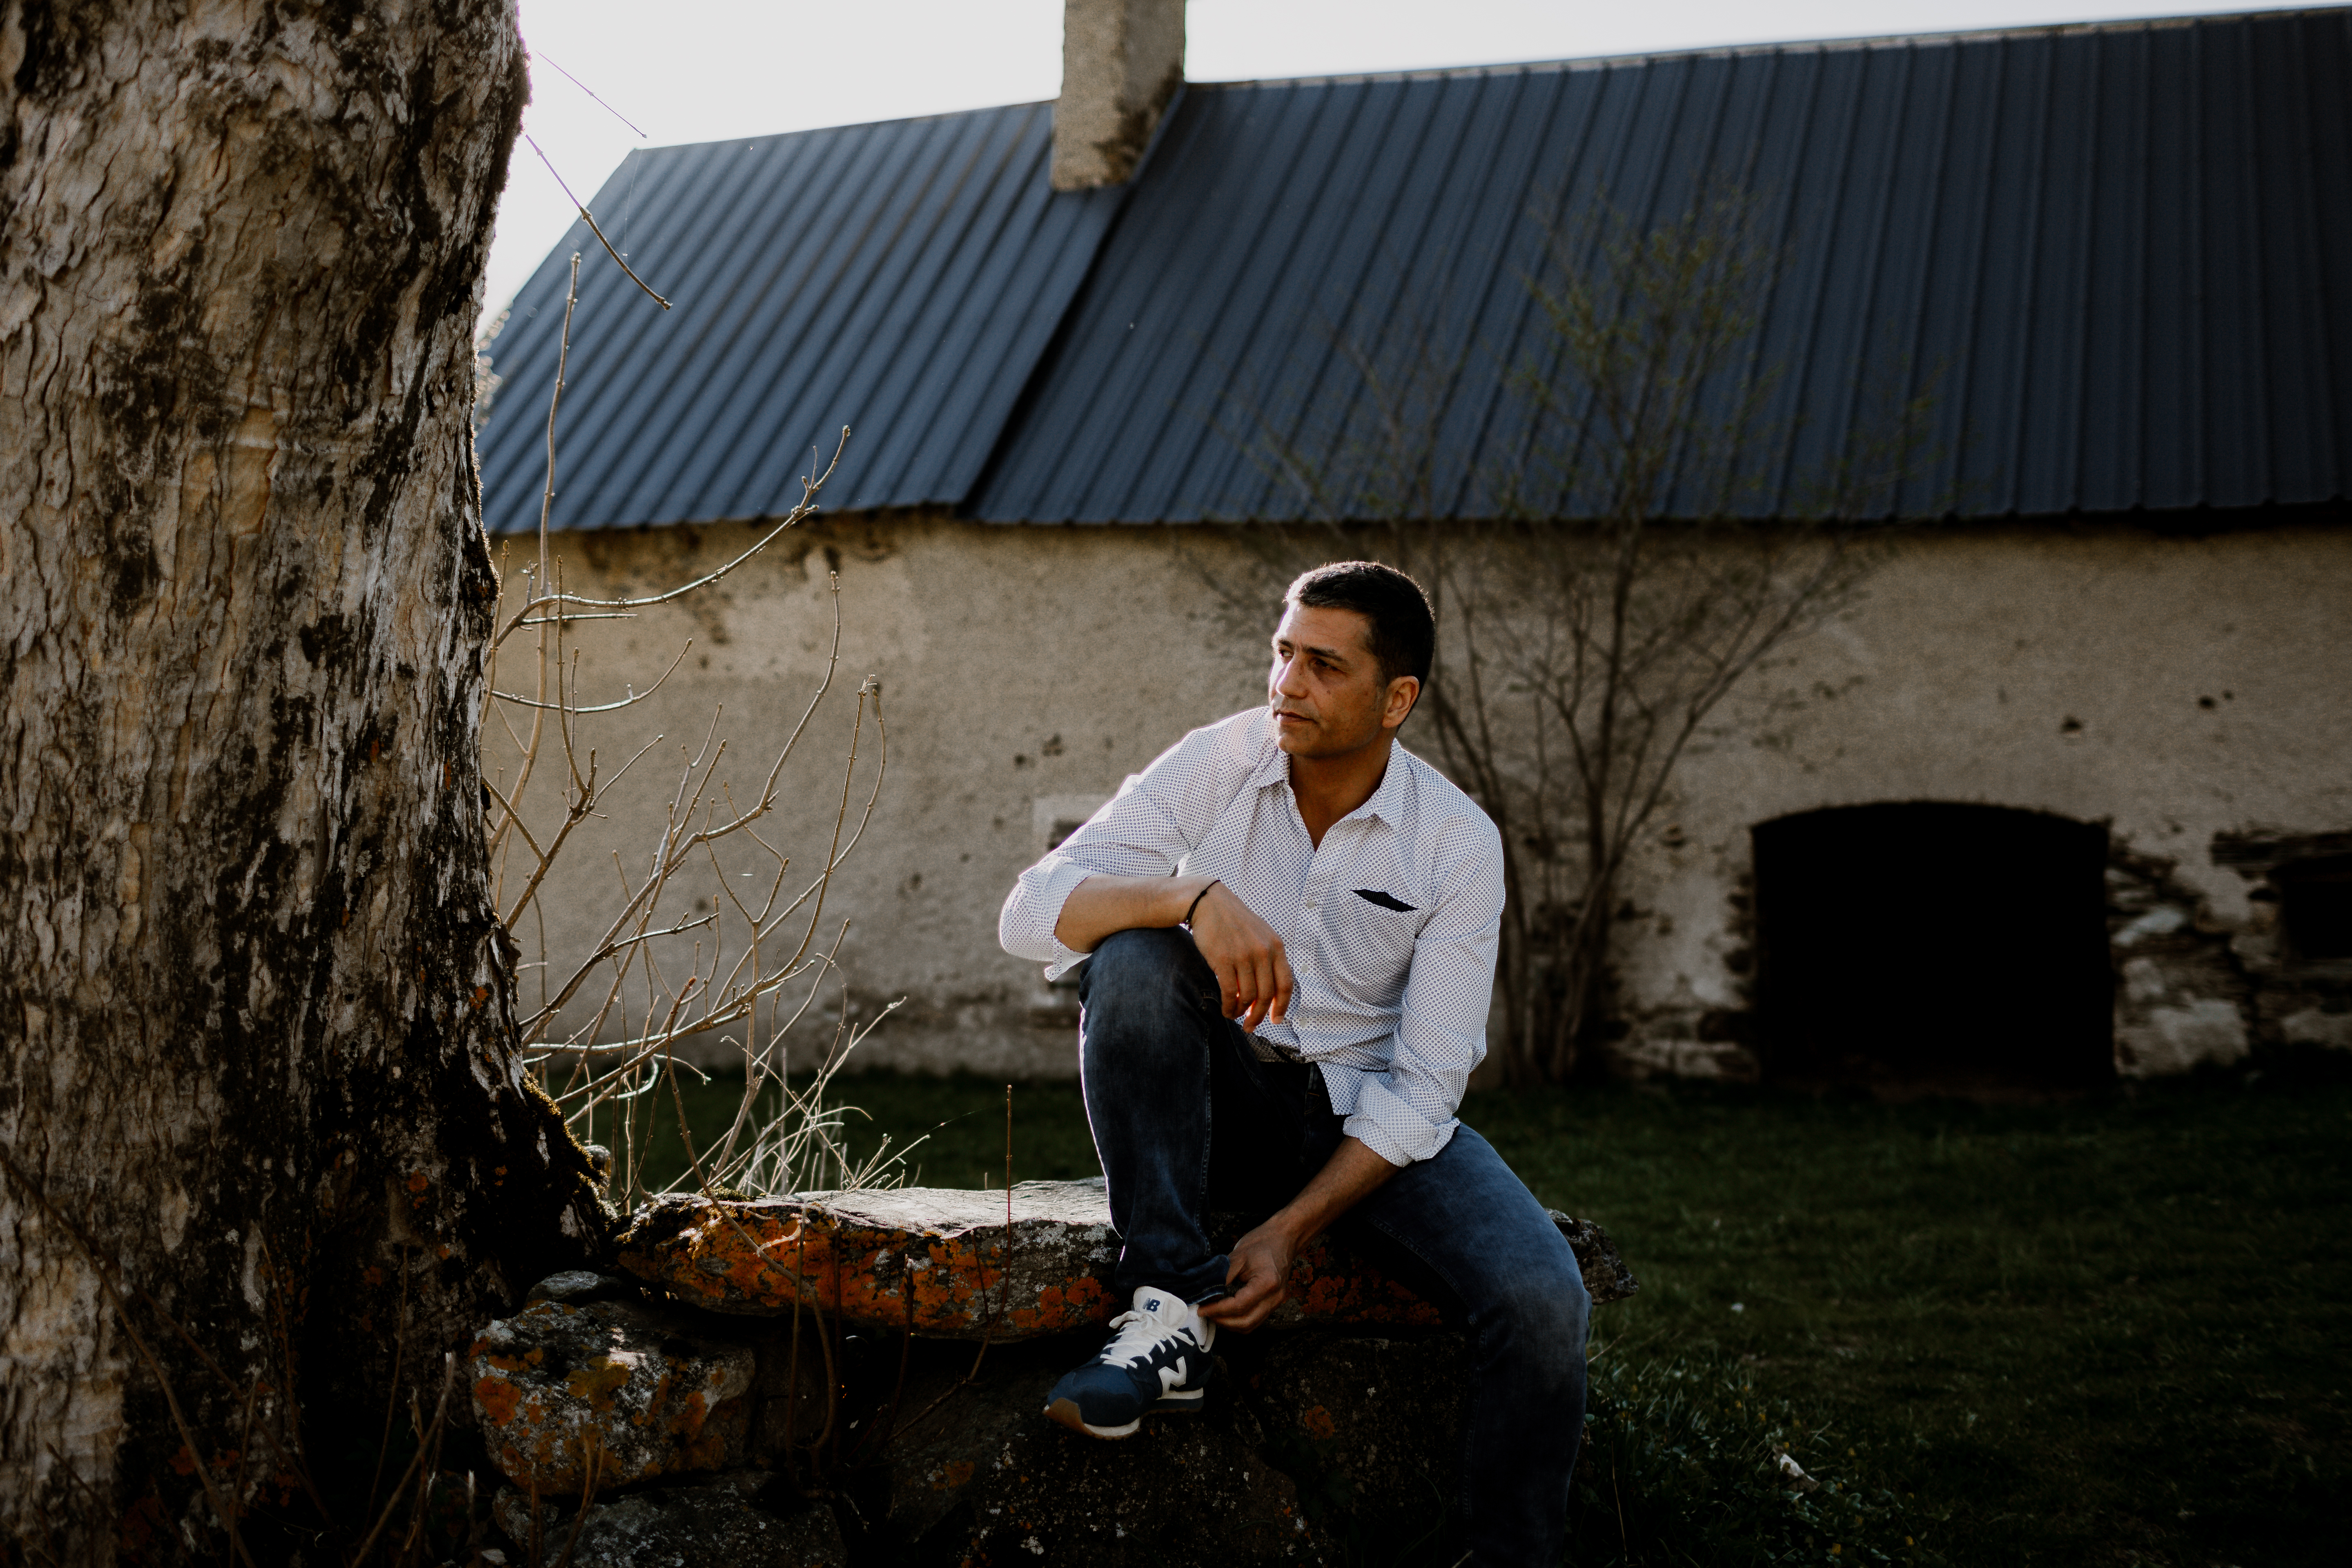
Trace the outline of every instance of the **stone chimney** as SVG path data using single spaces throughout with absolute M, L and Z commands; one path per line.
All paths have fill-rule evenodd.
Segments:
M 1181 86 L 1184 48 L 1184 0 L 1066 0 L 1063 86 L 1055 111 L 1051 184 L 1055 190 L 1078 190 L 1121 184 L 1131 175 L 1166 107 Z

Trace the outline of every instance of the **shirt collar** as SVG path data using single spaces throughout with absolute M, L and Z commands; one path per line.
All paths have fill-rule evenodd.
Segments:
M 1404 777 L 1411 757 L 1401 745 L 1392 740 L 1389 763 L 1381 783 L 1359 811 L 1363 815 L 1379 817 L 1393 828 L 1401 826 L 1406 790 L 1410 787 Z
M 1392 739 L 1390 761 L 1381 781 L 1366 802 L 1348 816 L 1377 816 L 1393 827 L 1400 826 L 1409 784 L 1403 776 L 1412 758 L 1402 746 Z M 1288 755 L 1270 741 L 1266 752 L 1251 774 L 1248 784 L 1253 790 L 1289 783 Z
M 1249 787 L 1255 789 L 1288 782 L 1288 759 L 1278 744 L 1278 731 L 1269 714 L 1265 719 L 1265 752 L 1258 762 L 1248 781 Z

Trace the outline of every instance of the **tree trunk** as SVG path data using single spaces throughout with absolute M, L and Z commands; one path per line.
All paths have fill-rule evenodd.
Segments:
M 513 1047 L 510 978 L 484 875 L 476 713 L 493 580 L 478 519 L 469 418 L 478 279 L 526 88 L 511 0 L 131 0 L 82 6 L 0 1 L 0 1560 L 77 1563 L 221 1552 L 221 1502 L 243 1486 L 275 1510 L 311 1475 L 332 1505 L 341 1465 L 366 1489 L 394 1384 L 439 1389 L 442 1354 L 547 1268 L 583 1258 L 602 1223 L 583 1158 L 522 1073 Z M 258 1517 L 242 1526 L 254 1554 L 282 1555 Z

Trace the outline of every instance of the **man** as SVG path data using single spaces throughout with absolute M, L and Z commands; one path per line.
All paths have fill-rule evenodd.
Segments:
M 1297 1249 L 1328 1227 L 1417 1285 L 1470 1335 L 1474 1353 L 1460 1502 L 1478 1563 L 1556 1563 L 1581 1426 L 1588 1300 L 1574 1257 L 1543 1209 L 1485 1141 L 1454 1118 L 1469 1074 L 1482 1058 L 1505 887 L 1498 832 L 1470 798 L 1394 741 L 1429 675 L 1435 631 L 1427 595 L 1402 572 L 1353 561 L 1310 570 L 1290 585 L 1274 639 L 1267 705 L 1190 733 L 1018 881 L 1000 917 L 1002 944 L 1057 977 L 1079 964 L 1083 1091 L 1123 1247 L 1113 1292 L 1130 1303 L 1100 1356 L 1066 1375 L 1048 1396 L 1052 1419 L 1099 1438 L 1133 1434 L 1144 1414 L 1200 1409 L 1218 1331 L 1249 1331 L 1281 1302 Z M 1202 1228 L 1211 1207 L 1272 1215 L 1217 1256 Z

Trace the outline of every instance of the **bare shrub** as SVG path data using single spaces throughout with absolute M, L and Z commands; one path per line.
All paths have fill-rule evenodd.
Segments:
M 1247 584 L 1211 572 L 1229 605 L 1255 616 L 1292 571 L 1334 553 L 1374 554 L 1421 578 L 1439 610 L 1438 664 L 1423 698 L 1440 763 L 1497 823 L 1505 847 L 1507 897 L 1497 970 L 1501 1065 L 1514 1084 L 1567 1077 L 1606 1008 L 1610 931 L 1629 854 L 1707 717 L 1761 660 L 1853 604 L 1885 547 L 1854 525 L 1890 514 L 1900 485 L 1925 469 L 1932 393 L 1908 391 L 1907 365 L 1872 378 L 1871 405 L 1841 451 L 1801 460 L 1797 425 L 1768 416 L 1782 377 L 1758 342 L 1763 311 L 1785 264 L 1755 195 L 1729 179 L 1698 179 L 1679 212 L 1640 222 L 1599 194 L 1577 209 L 1538 213 L 1540 259 L 1521 279 L 1541 328 L 1512 363 L 1401 287 L 1402 306 L 1375 328 L 1328 333 L 1349 397 L 1242 397 L 1221 425 L 1267 470 L 1303 516 L 1241 529 L 1263 571 Z M 1482 428 L 1462 432 L 1465 396 L 1500 382 L 1506 390 Z
M 549 536 L 558 469 L 558 428 L 580 264 L 575 255 L 547 426 L 547 474 L 534 556 L 502 574 L 482 727 L 485 743 L 504 740 L 513 766 L 485 756 L 486 825 L 502 922 L 523 978 L 517 1032 L 527 1058 L 583 1144 L 608 1139 L 624 1207 L 643 1195 L 652 1115 L 675 1115 L 693 1190 L 786 1191 L 889 1184 L 898 1179 L 898 1153 L 852 1160 L 840 1135 L 844 1109 L 828 1102 L 833 1075 L 884 1015 L 856 1024 L 837 960 L 850 923 L 824 924 L 831 879 L 870 826 L 887 765 L 881 682 L 870 674 L 855 689 L 845 743 L 822 786 L 836 805 L 822 858 L 794 875 L 793 857 L 765 834 L 788 790 L 805 800 L 819 787 L 796 781 L 794 760 L 834 688 L 840 655 L 839 579 L 829 574 L 834 625 L 823 671 L 795 725 L 759 760 L 756 788 L 740 799 L 731 783 L 719 710 L 696 721 L 692 740 L 667 744 L 663 735 L 617 759 L 590 740 L 594 725 L 655 700 L 690 651 L 688 643 L 649 681 L 593 701 L 582 689 L 582 642 L 610 624 L 710 590 L 814 513 L 850 434 L 845 428 L 830 460 L 813 451 L 798 503 L 716 570 L 659 593 L 599 599 L 570 590 Z M 614 853 L 617 886 L 586 951 L 551 950 L 541 900 L 584 825 L 610 816 L 625 787 L 662 800 L 662 832 L 634 861 Z M 745 1079 L 738 1112 L 713 1147 L 698 1147 L 681 1089 L 680 1046 L 716 1034 L 740 1057 Z M 789 1044 L 831 982 L 843 993 L 829 1036 L 803 1055 L 802 1081 L 788 1082 Z

